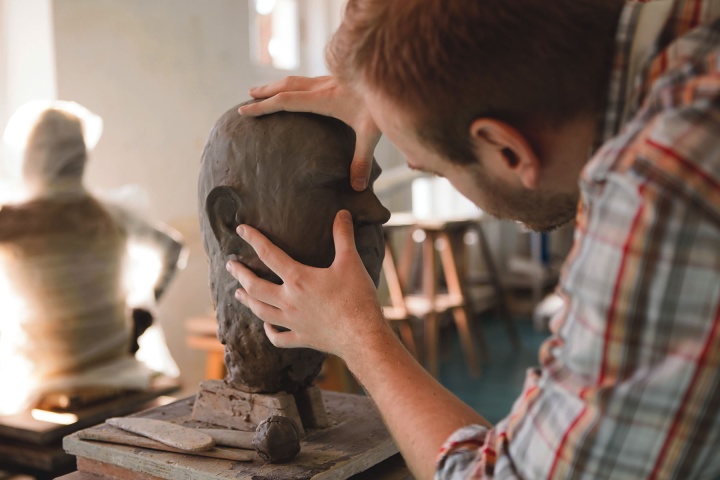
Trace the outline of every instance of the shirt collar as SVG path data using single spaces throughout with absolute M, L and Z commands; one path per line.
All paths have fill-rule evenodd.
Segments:
M 643 68 L 654 53 L 654 45 L 672 12 L 675 2 L 671 0 L 649 0 L 645 1 L 628 1 L 621 12 L 615 39 L 615 52 L 610 75 L 605 113 L 599 118 L 594 151 L 619 132 L 622 127 L 637 109 L 642 100 L 639 95 L 639 87 L 642 83 Z

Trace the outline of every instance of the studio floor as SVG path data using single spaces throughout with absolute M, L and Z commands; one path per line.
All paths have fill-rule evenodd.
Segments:
M 514 349 L 502 321 L 494 315 L 485 314 L 475 319 L 473 327 L 481 326 L 489 349 L 489 360 L 481 365 L 481 371 L 478 377 L 471 376 L 465 362 L 457 333 L 453 327 L 444 328 L 441 340 L 440 363 L 440 380 L 442 384 L 471 406 L 490 422 L 495 423 L 505 417 L 509 412 L 513 403 L 521 392 L 527 368 L 538 366 L 538 351 L 542 342 L 549 336 L 549 332 L 536 332 L 529 318 L 515 317 L 514 321 L 518 331 L 521 344 L 518 349 Z

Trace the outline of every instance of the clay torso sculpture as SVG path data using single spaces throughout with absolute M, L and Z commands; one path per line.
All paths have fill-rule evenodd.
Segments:
M 107 207 L 85 190 L 82 179 L 87 156 L 81 119 L 60 108 L 51 107 L 40 111 L 31 128 L 23 153 L 23 176 L 30 198 L 23 203 L 0 206 L 0 385 L 12 385 L 12 394 L 0 397 L 0 413 L 9 413 L 38 404 L 46 395 L 96 387 L 107 392 L 147 388 L 152 373 L 133 358 L 130 348 L 131 336 L 127 286 L 124 281 L 128 262 L 128 239 L 148 230 L 162 239 L 155 242 L 166 247 L 166 262 L 161 273 L 165 283 L 175 270 L 182 245 L 173 238 L 139 221 L 130 222 L 125 217 L 136 218 L 129 213 L 120 215 L 117 207 Z
M 0 263 L 4 275 L 23 303 L 13 318 L 4 319 L 8 330 L 12 321 L 23 339 L 7 338 L 15 348 L 14 356 L 32 364 L 31 375 L 40 382 L 59 374 L 71 374 L 98 363 L 127 355 L 128 332 L 121 276 L 126 236 L 103 207 L 94 199 L 86 195 L 58 200 L 39 199 L 17 206 L 7 206 L 0 210 Z

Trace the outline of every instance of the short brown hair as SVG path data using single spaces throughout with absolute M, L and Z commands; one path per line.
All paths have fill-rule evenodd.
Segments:
M 560 124 L 578 115 L 596 112 L 602 109 L 613 45 L 612 40 L 623 0 L 349 0 L 342 23 L 328 47 L 327 58 L 331 71 L 346 83 L 358 79 L 390 98 L 398 105 L 415 116 L 417 133 L 428 145 L 458 164 L 474 161 L 468 140 L 468 128 L 473 119 L 483 116 L 504 121 L 522 130 L 537 125 Z

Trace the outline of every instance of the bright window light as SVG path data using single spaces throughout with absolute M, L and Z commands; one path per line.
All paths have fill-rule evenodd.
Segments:
M 253 58 L 257 64 L 283 70 L 294 70 L 299 68 L 300 64 L 299 41 L 299 13 L 297 0 L 255 0 L 253 13 L 254 19 L 253 37 L 251 43 L 253 51 Z

